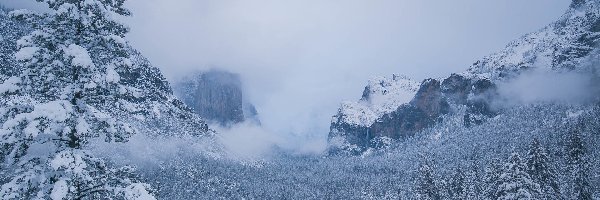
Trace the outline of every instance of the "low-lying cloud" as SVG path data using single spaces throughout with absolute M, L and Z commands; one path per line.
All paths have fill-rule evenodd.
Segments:
M 221 142 L 233 156 L 243 159 L 250 159 L 250 160 L 268 157 L 274 150 L 292 152 L 302 154 L 320 154 L 324 152 L 326 148 L 326 144 L 325 140 L 318 139 L 307 137 L 302 138 L 298 135 L 294 135 L 280 134 L 269 130 L 254 123 L 249 122 L 245 122 L 228 127 L 224 127 L 216 125 L 212 126 L 219 133 L 218 137 Z
M 498 90 L 499 94 L 502 98 L 504 103 L 508 106 L 518 104 L 545 103 L 586 103 L 597 98 L 596 88 L 594 80 L 594 76 L 588 73 L 586 74 L 575 72 L 563 72 L 541 71 L 536 70 L 524 73 L 514 79 L 498 84 Z

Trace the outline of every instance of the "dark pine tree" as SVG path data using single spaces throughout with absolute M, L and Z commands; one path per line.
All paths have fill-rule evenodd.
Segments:
M 540 198 L 545 199 L 559 199 L 561 195 L 557 177 L 555 169 L 551 162 L 549 158 L 546 150 L 540 143 L 537 139 L 534 139 L 530 145 L 529 148 L 526 160 L 527 164 L 527 173 L 531 176 L 532 180 L 540 185 L 541 193 Z
M 448 192 L 451 199 L 462 199 L 464 198 L 465 186 L 465 172 L 464 174 L 460 167 L 455 170 L 455 171 L 450 181 L 449 182 L 449 190 Z
M 537 199 L 540 193 L 540 189 L 538 184 L 533 181 L 530 176 L 527 172 L 527 168 L 526 164 L 522 160 L 518 153 L 513 153 L 504 167 L 503 173 L 499 177 L 499 183 L 498 187 L 496 191 L 496 195 L 497 199 L 507 200 L 528 199 Z
M 571 199 L 588 200 L 592 199 L 592 190 L 589 179 L 589 162 L 586 158 L 586 149 L 582 137 L 582 132 L 580 128 L 584 125 L 580 123 L 576 128 L 573 128 L 569 135 L 567 146 L 567 162 L 569 170 L 571 182 L 570 191 L 569 195 Z
M 430 200 L 434 200 L 441 199 L 439 193 L 434 172 L 433 162 L 429 156 L 430 155 L 422 155 L 421 161 L 419 167 L 417 176 L 416 191 L 416 195 L 418 199 Z
M 489 164 L 484 170 L 483 181 L 483 185 L 482 194 L 485 199 L 497 199 L 496 193 L 497 187 L 498 189 L 500 176 L 502 173 L 502 165 L 500 160 L 498 159 L 493 159 Z

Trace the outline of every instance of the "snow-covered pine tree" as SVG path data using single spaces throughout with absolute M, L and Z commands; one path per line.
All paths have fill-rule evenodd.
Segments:
M 499 178 L 499 184 L 496 193 L 496 198 L 504 200 L 529 199 L 537 199 L 540 193 L 540 189 L 538 184 L 533 181 L 530 176 L 527 172 L 527 166 L 522 160 L 518 153 L 512 153 L 508 161 L 505 165 L 502 173 Z
M 464 198 L 465 186 L 465 175 L 461 169 L 462 168 L 458 167 L 452 176 L 451 180 L 449 180 L 450 184 L 449 185 L 449 190 L 448 192 L 451 199 L 462 199 Z
M 479 169 L 480 167 L 479 160 L 481 159 L 476 157 L 470 163 L 468 167 L 468 169 L 465 174 L 465 178 L 464 197 L 463 199 L 468 200 L 473 200 L 482 199 L 481 195 L 482 191 L 481 174 Z
M 569 188 L 569 198 L 572 199 L 587 200 L 591 200 L 593 192 L 590 183 L 588 175 L 589 175 L 589 161 L 585 158 L 586 151 L 582 137 L 580 128 L 584 126 L 581 123 L 576 126 L 578 127 L 573 128 L 568 137 L 567 146 L 567 161 L 568 167 L 570 174 L 570 181 L 572 185 Z
M 434 172 L 433 162 L 430 157 L 430 156 L 426 154 L 422 154 L 417 176 L 416 189 L 416 195 L 418 199 L 430 200 L 434 200 L 441 199 L 439 193 Z
M 527 173 L 531 176 L 532 180 L 540 185 L 541 193 L 540 198 L 545 199 L 560 199 L 560 190 L 556 173 L 553 165 L 549 158 L 546 150 L 536 138 L 530 144 L 526 160 L 527 166 Z
M 123 38 L 128 29 L 114 18 L 118 15 L 130 15 L 129 11 L 123 7 L 124 0 L 36 0 L 48 5 L 52 12 L 40 14 L 22 10 L 12 11 L 11 15 L 18 19 L 27 20 L 34 24 L 34 31 L 17 42 L 20 49 L 15 56 L 22 64 L 19 75 L 8 79 L 1 85 L 0 112 L 0 144 L 3 169 L 9 171 L 9 175 L 3 183 L 0 192 L 0 199 L 120 199 L 153 198 L 148 191 L 148 185 L 138 182 L 128 167 L 117 169 L 111 168 L 103 160 L 93 157 L 84 148 L 92 138 L 100 138 L 106 141 L 124 142 L 135 131 L 131 126 L 92 106 L 109 102 L 120 101 L 127 102 L 132 101 L 119 83 L 120 77 L 117 71 L 127 70 L 131 65 L 126 49 L 126 43 Z
M 499 183 L 500 175 L 502 175 L 502 165 L 500 159 L 492 159 L 489 164 L 484 170 L 483 181 L 483 195 L 484 199 L 497 199 L 496 193 L 497 187 L 498 189 Z

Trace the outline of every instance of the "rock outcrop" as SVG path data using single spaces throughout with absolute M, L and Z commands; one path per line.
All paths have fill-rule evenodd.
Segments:
M 212 70 L 205 72 L 199 72 L 184 78 L 179 81 L 174 83 L 174 90 L 176 95 L 195 112 L 207 120 L 217 123 L 223 126 L 228 126 L 246 121 L 250 121 L 255 123 L 260 124 L 257 116 L 257 112 L 254 106 L 245 100 L 242 88 L 242 83 L 238 74 L 217 70 Z
M 492 107 L 493 95 L 496 94 L 496 88 L 492 82 L 486 79 L 476 80 L 472 80 L 462 75 L 457 74 L 453 74 L 442 81 L 434 79 L 427 79 L 420 84 L 419 88 L 411 100 L 398 106 L 397 109 L 383 113 L 374 120 L 369 124 L 362 124 L 352 123 L 343 117 L 357 113 L 349 113 L 348 109 L 341 108 L 331 124 L 330 133 L 330 140 L 338 143 L 343 140 L 342 144 L 338 144 L 343 148 L 347 148 L 355 152 L 359 152 L 367 148 L 377 146 L 377 138 L 403 139 L 413 136 L 418 132 L 433 125 L 440 120 L 442 116 L 451 113 L 453 108 L 466 107 L 465 117 L 465 124 L 468 125 L 482 123 L 486 117 L 490 117 L 496 115 Z

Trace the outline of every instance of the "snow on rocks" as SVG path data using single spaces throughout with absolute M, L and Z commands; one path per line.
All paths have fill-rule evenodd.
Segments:
M 370 80 L 363 93 L 363 97 L 357 102 L 353 102 L 347 101 L 342 103 L 339 113 L 343 118 L 343 121 L 349 124 L 363 126 L 369 126 L 382 116 L 395 110 L 402 105 L 410 102 L 418 90 L 420 85 L 420 84 L 404 76 L 397 75 L 393 75 L 392 79 L 384 77 L 377 77 Z

